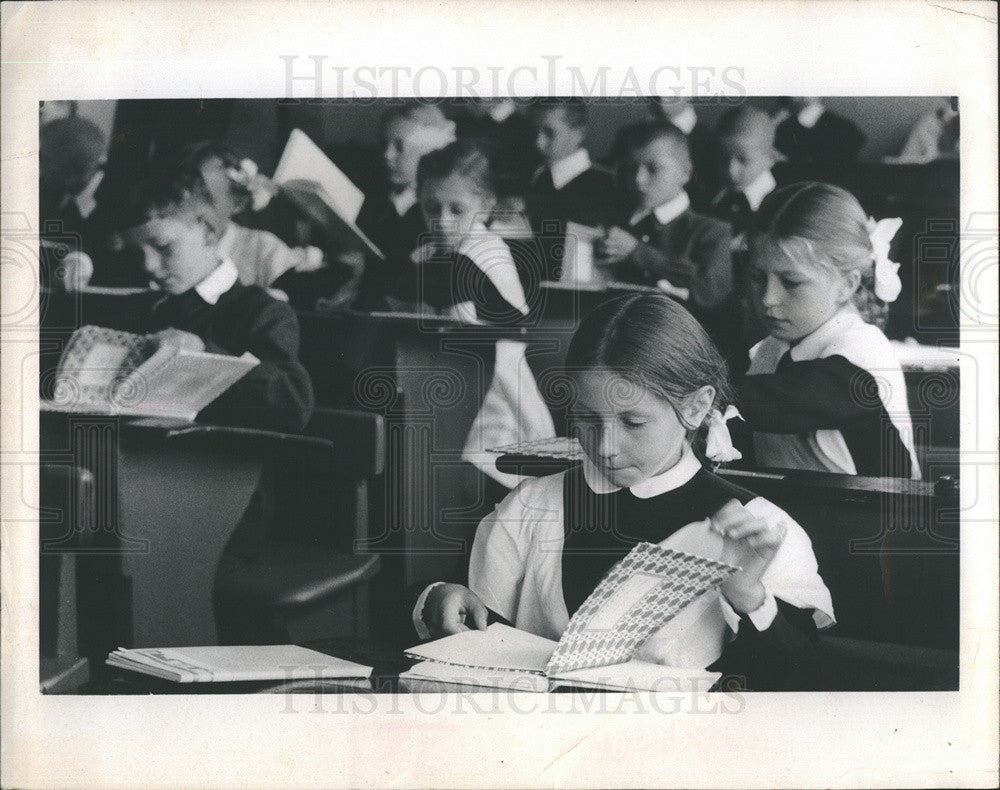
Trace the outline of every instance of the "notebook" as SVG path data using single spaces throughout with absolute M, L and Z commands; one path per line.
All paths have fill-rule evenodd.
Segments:
M 544 691 L 562 685 L 624 690 L 708 690 L 720 677 L 718 673 L 662 666 L 634 658 L 639 647 L 684 607 L 722 581 L 737 568 L 719 562 L 648 543 L 640 543 L 605 575 L 601 582 L 573 616 L 558 643 L 496 622 L 483 631 L 471 630 L 411 648 L 406 654 L 421 661 L 400 677 L 526 691 Z
M 159 347 L 152 337 L 88 325 L 75 330 L 60 359 L 52 398 L 41 402 L 42 409 L 48 411 L 171 418 L 189 421 L 260 362 L 252 354 L 246 353 L 240 357 Z
M 112 652 L 105 662 L 109 665 L 180 683 L 268 680 L 291 681 L 308 681 L 370 677 L 373 668 L 294 645 L 265 645 L 261 646 L 213 646 L 166 648 L 118 649 Z
M 363 232 L 355 223 L 365 199 L 364 193 L 341 171 L 305 133 L 298 129 L 293 129 L 273 175 L 273 181 L 282 186 L 286 195 L 328 229 L 341 235 L 347 231 L 366 245 L 378 258 L 385 259 L 384 254 Z M 311 199 L 314 192 L 333 214 L 317 213 L 315 203 Z

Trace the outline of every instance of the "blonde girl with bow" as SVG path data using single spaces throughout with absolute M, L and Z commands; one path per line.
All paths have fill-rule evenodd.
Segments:
M 845 190 L 828 184 L 809 182 L 790 185 L 772 193 L 759 208 L 757 228 L 750 241 L 750 299 L 769 336 L 751 349 L 751 363 L 736 398 L 743 416 L 754 433 L 754 449 L 757 466 L 826 471 L 854 475 L 920 478 L 913 433 L 902 368 L 882 330 L 890 305 L 900 293 L 899 265 L 889 259 L 890 242 L 902 223 L 899 219 L 874 220 L 866 215 L 856 198 Z

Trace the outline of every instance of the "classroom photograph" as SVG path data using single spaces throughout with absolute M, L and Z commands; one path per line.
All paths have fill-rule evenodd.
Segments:
M 891 692 L 959 690 L 960 101 L 950 96 L 535 98 L 531 99 L 144 99 L 43 101 L 39 105 L 39 380 L 39 463 L 39 691 L 50 695 L 491 692 L 515 693 L 832 691 Z

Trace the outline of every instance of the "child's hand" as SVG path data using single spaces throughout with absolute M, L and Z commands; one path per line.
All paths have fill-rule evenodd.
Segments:
M 594 243 L 594 250 L 599 262 L 603 264 L 611 264 L 618 263 L 624 260 L 631 254 L 638 244 L 638 240 L 622 228 L 616 226 L 607 229 L 603 237 L 596 239 Z
M 720 587 L 722 593 L 737 612 L 746 613 L 758 609 L 765 601 L 766 593 L 760 580 L 782 543 L 788 527 L 784 522 L 771 522 L 753 515 L 736 500 L 731 500 L 712 516 L 710 528 L 722 535 L 724 544 L 721 561 L 742 568 L 726 579 Z
M 259 173 L 256 165 L 252 160 L 244 158 L 241 162 L 239 168 L 230 168 L 227 172 L 228 177 L 249 191 L 252 199 L 252 207 L 254 211 L 259 211 L 266 207 L 280 188 L 271 179 Z
M 62 273 L 58 281 L 66 291 L 71 292 L 78 291 L 86 287 L 89 283 L 94 271 L 92 259 L 86 253 L 79 251 L 71 251 L 65 257 L 60 265 Z
M 205 347 L 203 340 L 198 336 L 192 333 L 170 327 L 150 336 L 157 345 L 157 355 L 162 351 L 164 355 L 178 351 L 202 352 Z
M 428 628 L 432 636 L 436 638 L 474 629 L 485 630 L 487 626 L 488 611 L 476 594 L 466 587 L 458 584 L 442 584 L 435 587 L 428 593 L 421 617 Z

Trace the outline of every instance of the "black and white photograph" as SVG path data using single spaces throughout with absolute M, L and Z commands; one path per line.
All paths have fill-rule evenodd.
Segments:
M 40 786 L 989 786 L 996 780 L 996 6 L 949 2 L 969 47 L 952 53 L 978 81 L 906 74 L 902 55 L 851 62 L 849 40 L 825 61 L 816 51 L 792 53 L 782 68 L 762 49 L 778 38 L 781 4 L 759 4 L 769 22 L 738 53 L 707 33 L 670 47 L 670 23 L 706 13 L 679 2 L 611 6 L 624 14 L 601 59 L 574 52 L 572 37 L 533 29 L 528 43 L 505 53 L 519 26 L 562 18 L 552 5 L 514 6 L 476 61 L 469 43 L 436 49 L 459 30 L 486 36 L 470 6 L 385 4 L 401 13 L 377 30 L 360 5 L 218 3 L 190 41 L 182 36 L 199 13 L 193 4 L 140 3 L 152 14 L 144 34 L 81 53 L 73 47 L 98 29 L 143 30 L 117 3 L 5 3 L 3 276 L 5 785 Z M 599 41 L 616 12 L 572 3 L 588 43 Z M 796 5 L 780 24 L 802 43 L 829 44 Z M 879 4 L 816 3 L 864 31 Z M 925 39 L 929 16 L 884 33 L 898 51 Z M 48 54 L 27 51 L 22 14 L 52 31 Z M 669 45 L 621 49 L 623 31 L 649 25 Z M 730 3 L 726 42 L 754 17 Z M 232 21 L 230 37 L 213 51 L 208 22 Z M 49 766 L 42 744 L 70 739 Z M 906 17 L 906 3 L 884 4 L 892 19 Z M 311 19 L 331 38 L 306 38 Z

